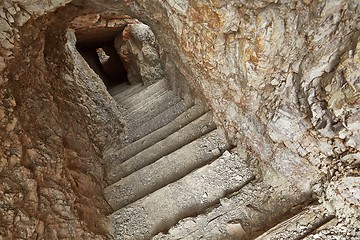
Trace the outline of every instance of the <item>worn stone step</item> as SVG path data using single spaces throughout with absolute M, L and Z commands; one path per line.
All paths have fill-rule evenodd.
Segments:
M 170 122 L 162 127 L 153 131 L 149 134 L 117 151 L 111 156 L 111 159 L 116 159 L 117 163 L 121 163 L 147 148 L 160 141 L 181 128 L 199 117 L 207 112 L 208 110 L 205 106 L 200 103 L 198 103 L 172 120 L 170 118 Z M 145 124 L 134 130 L 133 134 L 137 137 L 142 136 L 154 127 L 149 120 L 149 124 Z M 163 115 L 157 115 L 163 118 L 161 120 L 167 119 L 170 115 L 161 116 Z M 128 139 L 132 138 L 131 134 Z M 155 119 L 156 121 L 156 117 L 151 120 Z
M 230 147 L 222 130 L 217 129 L 188 144 L 166 156 L 163 157 L 152 164 L 146 166 L 128 176 L 109 186 L 104 189 L 104 196 L 114 210 L 121 208 L 145 196 L 170 183 L 175 181 L 189 173 L 195 169 L 209 163 L 213 160 L 220 156 L 222 152 Z
M 344 219 L 340 217 L 337 216 L 314 231 L 310 234 L 303 238 L 303 240 L 325 240 L 329 239 L 344 240 L 359 240 L 360 238 L 360 229 L 359 225 L 360 223 L 359 221 L 355 219 L 352 221 L 349 219 Z M 345 216 L 348 217 L 349 215 Z
M 108 183 L 113 183 L 148 165 L 180 148 L 189 143 L 217 128 L 212 118 L 212 114 L 213 113 L 209 112 L 192 122 L 160 141 L 148 148 L 140 152 L 134 156 L 128 159 L 124 163 L 115 162 L 111 165 L 108 171 Z
M 318 228 L 334 218 L 334 215 L 330 214 L 323 205 L 317 205 L 313 206 L 310 206 L 306 209 L 298 214 L 289 219 L 285 221 L 280 223 L 266 232 L 260 236 L 256 238 L 257 240 L 280 239 L 286 239 L 291 240 L 302 239 Z
M 182 100 L 179 96 L 175 95 L 175 93 L 171 91 L 167 91 L 160 93 L 155 96 L 151 99 L 142 104 L 139 104 L 124 112 L 125 119 L 131 119 L 130 123 L 133 124 L 131 123 L 141 122 L 143 117 L 145 119 L 147 114 L 151 114 L 154 111 L 158 112 L 157 113 L 157 114 L 152 116 L 154 117 L 161 113 L 161 111 L 164 111 Z M 134 118 L 134 115 L 140 114 L 140 115 Z M 146 122 L 149 120 L 147 118 Z M 144 124 L 145 122 L 141 123 Z
M 134 96 L 130 99 L 125 99 L 120 105 L 126 112 L 130 112 L 136 109 L 140 108 L 146 104 L 150 103 L 151 102 L 156 101 L 168 92 L 170 92 L 171 91 L 163 88 L 149 96 L 143 97 L 138 96 L 140 95 Z M 145 92 L 143 91 L 144 92 L 139 92 L 141 93 Z
M 297 214 L 301 209 L 302 204 L 310 199 L 308 194 L 298 190 L 286 179 L 279 175 L 271 169 L 267 169 L 266 176 L 262 176 L 262 181 L 256 179 L 248 184 L 238 191 L 224 198 L 220 199 L 220 204 L 214 206 L 198 216 L 182 219 L 179 223 L 171 228 L 165 233 L 160 233 L 152 238 L 154 240 L 171 240 L 180 239 L 184 240 L 201 239 L 211 239 L 232 240 L 237 239 L 246 240 L 253 239 L 278 223 L 284 220 L 284 216 L 292 216 Z M 238 148 L 234 151 L 241 159 L 248 159 L 246 150 Z
M 144 124 L 148 122 L 153 118 L 176 104 L 181 101 L 181 97 L 175 96 L 173 92 L 167 92 L 157 100 L 149 103 L 142 107 L 128 114 L 124 117 L 125 125 L 125 133 L 123 137 L 125 142 L 123 142 L 124 146 L 125 146 L 139 139 L 134 135 L 134 130 L 135 130 Z
M 143 84 L 139 83 L 140 84 L 132 85 L 131 86 L 131 87 L 122 92 L 118 93 L 119 94 L 113 95 L 113 96 L 116 102 L 120 103 L 125 99 L 144 90 L 145 88 Z
M 132 108 L 136 108 L 141 105 L 142 105 L 147 102 L 151 101 L 159 96 L 163 93 L 167 91 L 170 91 L 169 88 L 168 84 L 166 80 L 162 80 L 153 84 L 142 90 L 142 91 L 132 95 L 125 99 L 119 104 L 126 109 Z
M 112 87 L 108 89 L 108 91 L 110 94 L 110 95 L 114 96 L 120 94 L 130 88 L 133 87 L 133 86 L 129 84 L 131 83 L 125 82 L 127 83 L 118 84 L 120 85 L 112 86 Z
M 138 104 L 129 108 L 125 109 L 124 114 L 125 118 L 132 118 L 133 115 L 138 113 L 139 112 L 144 113 L 148 112 L 154 108 L 154 107 L 158 107 L 167 103 L 166 101 L 170 101 L 167 97 L 170 97 L 170 100 L 173 99 L 178 99 L 180 98 L 176 96 L 174 92 L 170 91 L 165 91 L 160 93 L 153 98 L 149 101 L 146 101 L 140 104 Z
M 253 175 L 247 166 L 245 159 L 241 159 L 235 154 L 230 154 L 226 151 L 225 154 L 211 163 L 191 173 L 177 181 L 168 185 L 133 203 L 113 213 L 109 217 L 113 224 L 115 231 L 115 239 L 148 239 L 160 232 L 165 231 L 182 219 L 189 216 L 193 216 L 201 213 L 207 208 L 219 202 L 220 199 L 231 193 L 240 189 L 253 179 Z M 154 175 L 160 178 L 161 174 L 159 176 L 156 171 Z
M 182 100 L 162 112 L 140 126 L 133 130 L 132 135 L 135 139 L 139 139 L 163 127 L 168 124 L 172 121 L 190 108 L 194 105 L 194 102 L 192 101 L 181 99 Z M 140 151 L 143 150 L 142 148 Z

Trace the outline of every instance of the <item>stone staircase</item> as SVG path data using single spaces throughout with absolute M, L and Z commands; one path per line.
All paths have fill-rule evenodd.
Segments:
M 293 211 L 294 206 L 302 204 L 305 198 L 301 193 L 284 194 L 284 189 L 291 188 L 285 180 L 274 183 L 257 180 L 248 165 L 248 156 L 240 148 L 231 148 L 222 129 L 217 128 L 213 121 L 211 112 L 201 101 L 181 98 L 171 90 L 167 81 L 163 80 L 149 86 L 123 84 L 109 90 L 123 111 L 125 126 L 121 149 L 116 150 L 116 157 L 106 165 L 108 186 L 104 189 L 104 196 L 113 209 L 113 213 L 109 217 L 114 227 L 114 239 L 251 239 L 262 234 L 272 234 L 263 232 L 273 227 L 278 223 L 298 213 Z M 264 235 L 258 239 L 282 239 L 280 238 L 269 238 Z

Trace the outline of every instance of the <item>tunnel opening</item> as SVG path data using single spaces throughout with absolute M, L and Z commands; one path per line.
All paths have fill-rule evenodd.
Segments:
M 88 64 L 94 71 L 103 81 L 108 90 L 118 85 L 125 83 L 130 84 L 128 80 L 128 75 L 120 57 L 115 49 L 113 41 L 95 45 L 91 45 L 77 44 L 77 50 L 82 56 Z
M 88 64 L 103 81 L 108 90 L 111 95 L 118 91 L 113 89 L 121 89 L 137 85 L 141 85 L 147 87 L 158 81 L 165 79 L 165 73 L 160 58 L 159 49 L 154 34 L 148 25 L 126 15 L 108 15 L 104 14 L 90 14 L 77 17 L 71 23 L 70 27 L 75 31 L 76 41 L 76 48 Z
M 129 80 L 127 68 L 124 64 L 124 60 L 119 53 L 120 49 L 116 49 L 115 44 L 115 39 L 123 34 L 124 29 L 129 24 L 136 23 L 139 21 L 126 15 L 113 15 L 109 16 L 102 14 L 88 14 L 77 17 L 73 20 L 70 27 L 75 30 L 76 42 L 76 48 L 92 70 L 102 79 L 108 90 L 112 89 L 114 87 L 125 83 L 131 85 L 134 83 Z

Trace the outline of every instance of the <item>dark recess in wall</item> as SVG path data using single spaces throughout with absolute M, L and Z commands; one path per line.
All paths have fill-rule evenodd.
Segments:
M 77 49 L 95 73 L 99 75 L 108 89 L 112 87 L 123 83 L 128 82 L 127 73 L 117 52 L 112 42 L 107 42 L 100 45 L 82 45 L 78 44 Z M 103 58 L 100 56 L 102 54 Z

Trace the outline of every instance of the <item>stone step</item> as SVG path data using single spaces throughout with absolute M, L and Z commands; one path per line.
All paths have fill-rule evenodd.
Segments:
M 128 114 L 124 118 L 125 124 L 124 143 L 123 141 L 124 146 L 125 146 L 139 139 L 134 134 L 134 129 L 135 130 L 144 124 L 150 121 L 150 120 L 176 104 L 181 101 L 181 97 L 175 96 L 173 92 L 166 92 L 165 94 L 155 101 L 151 102 L 140 108 L 135 110 Z
M 167 110 L 163 112 L 164 116 L 161 114 L 151 120 L 147 123 L 134 130 L 133 134 L 135 138 L 138 137 L 143 136 L 142 138 L 126 146 L 118 151 L 112 155 L 111 159 L 116 159 L 117 162 L 121 163 L 147 148 L 160 141 L 183 127 L 207 112 L 208 110 L 205 106 L 200 103 L 198 103 L 182 113 L 174 119 L 167 124 L 160 128 L 152 131 L 153 127 L 152 122 L 154 119 L 156 122 L 158 116 L 162 118 L 158 121 L 168 120 L 169 115 Z M 150 130 L 152 132 L 145 136 L 144 136 Z M 173 110 L 172 106 L 169 110 Z M 131 136 L 127 137 L 130 138 Z
M 260 236 L 256 238 L 257 240 L 280 239 L 286 239 L 290 240 L 303 239 L 312 232 L 329 221 L 334 218 L 334 215 L 330 214 L 323 205 L 316 205 L 314 206 L 310 206 L 306 209 L 298 214 L 289 219 L 285 221 L 280 223 L 266 232 Z
M 120 103 L 127 98 L 144 90 L 145 89 L 144 85 L 140 83 L 141 84 L 131 85 L 131 87 L 113 96 L 116 102 Z
M 141 107 L 154 101 L 156 101 L 164 95 L 172 91 L 163 88 L 153 94 L 142 98 L 137 95 L 130 98 L 132 99 L 125 99 L 120 105 L 124 110 L 125 108 L 125 112 L 130 112 L 137 109 L 141 108 Z M 139 93 L 141 94 L 145 92 L 143 91 Z
M 171 101 L 171 99 L 178 99 L 180 98 L 176 96 L 174 92 L 170 91 L 165 91 L 158 94 L 153 98 L 149 101 L 142 102 L 141 104 L 136 104 L 136 105 L 126 109 L 124 112 L 124 117 L 130 119 L 139 112 L 144 113 L 149 112 L 154 108 L 158 107 L 161 105 L 166 105 L 168 100 L 169 96 Z
M 148 148 L 140 152 L 134 156 L 128 159 L 122 163 L 118 162 L 114 162 L 110 167 L 108 171 L 108 183 L 112 184 L 113 183 L 148 165 L 165 156 L 208 133 L 217 128 L 212 118 L 212 113 L 208 112 L 194 121 L 185 126 L 179 130 L 173 133 L 164 139 L 160 141 Z
M 183 100 L 180 101 L 153 118 L 146 122 L 140 126 L 133 130 L 132 135 L 135 139 L 139 139 L 142 138 L 147 135 L 152 133 L 168 124 L 175 119 L 194 105 L 193 101 Z M 140 151 L 144 149 L 139 150 Z
M 225 198 L 220 199 L 220 204 L 209 209 L 204 213 L 200 215 L 183 219 L 176 225 L 171 228 L 165 233 L 160 233 L 151 239 L 156 240 L 169 240 L 182 239 L 186 240 L 195 239 L 215 239 L 228 240 L 239 239 L 244 240 L 253 239 L 283 220 L 284 216 L 292 216 L 298 213 L 301 209 L 302 204 L 308 200 L 309 195 L 298 190 L 285 179 L 280 176 L 276 176 L 276 173 L 270 171 L 269 175 L 272 179 L 264 181 L 255 180 L 251 182 L 238 191 Z M 242 159 L 247 159 L 247 155 L 244 150 L 235 151 Z M 283 238 L 273 238 L 277 240 Z
M 165 92 L 170 91 L 169 88 L 168 83 L 166 80 L 162 80 L 153 84 L 142 90 L 142 91 L 132 95 L 122 101 L 121 101 L 120 105 L 124 108 L 126 109 L 133 108 L 137 108 L 137 107 L 142 105 L 147 102 L 151 101 L 161 95 Z
M 352 222 L 350 219 L 342 218 L 337 216 L 325 224 L 318 228 L 310 234 L 303 238 L 305 240 L 325 240 L 329 239 L 350 240 L 359 240 L 360 238 L 360 226 L 359 228 L 360 221 L 355 219 Z M 348 215 L 348 213 L 346 217 L 350 216 Z
M 114 96 L 120 94 L 130 88 L 134 86 L 130 85 L 127 81 L 126 83 L 118 84 L 120 85 L 112 86 L 112 87 L 108 89 L 108 91 L 110 94 L 110 95 Z
M 189 216 L 193 216 L 201 213 L 207 208 L 219 202 L 220 199 L 233 192 L 237 191 L 253 179 L 253 175 L 247 166 L 245 159 L 239 158 L 236 154 L 232 154 L 225 152 L 222 156 L 211 163 L 201 168 L 194 171 L 177 181 L 168 185 L 149 195 L 115 212 L 108 217 L 113 222 L 115 239 L 121 240 L 128 239 L 148 239 L 160 232 L 165 231 L 182 219 Z M 160 175 L 155 172 L 154 175 L 161 179 Z M 118 197 L 122 197 L 121 193 Z
M 151 193 L 166 185 L 179 179 L 197 168 L 209 163 L 213 160 L 220 156 L 222 152 L 230 147 L 222 130 L 217 129 L 202 137 L 163 157 L 152 164 L 146 166 L 128 176 L 109 186 L 104 189 L 104 195 L 106 199 L 115 211 Z

